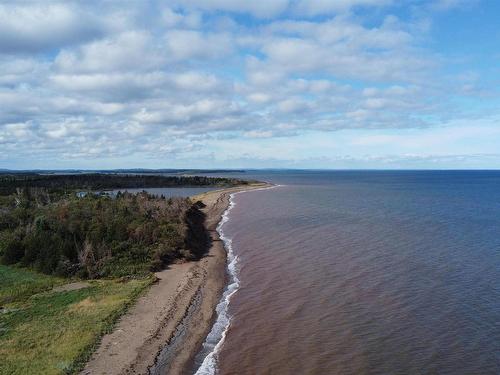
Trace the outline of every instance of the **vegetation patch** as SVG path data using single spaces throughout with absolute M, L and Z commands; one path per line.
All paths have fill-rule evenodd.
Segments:
M 61 284 L 61 279 L 21 269 L 14 269 L 15 277 L 3 278 L 6 273 L 11 275 L 12 267 L 1 266 L 2 277 L 1 290 L 3 295 L 21 280 L 30 280 L 32 295 L 22 294 L 3 305 L 0 322 L 0 374 L 56 374 L 73 373 L 80 369 L 88 358 L 104 333 L 109 332 L 118 318 L 125 310 L 152 282 L 152 278 L 121 280 L 98 280 L 90 281 L 90 286 L 82 289 L 59 292 L 52 291 L 52 285 Z
M 26 269 L 22 269 L 15 267 L 8 267 L 0 264 L 0 308 L 6 304 L 17 301 L 23 301 L 35 294 L 53 289 L 54 287 L 68 282 L 66 279 L 44 275 Z
M 14 194 L 18 189 L 35 188 L 48 190 L 53 193 L 65 194 L 74 190 L 86 190 L 91 191 L 113 189 L 136 188 L 204 186 L 217 186 L 221 187 L 248 184 L 248 181 L 229 178 L 210 177 L 202 176 L 167 176 L 147 174 L 116 174 L 94 173 L 70 174 L 58 174 L 48 175 L 33 173 L 27 173 L 23 174 L 18 173 L 14 174 L 0 174 L 0 196 Z
M 98 174 L 90 175 L 57 175 L 45 176 L 33 174 L 21 175 L 0 175 L 0 374 L 57 374 L 74 373 L 83 367 L 103 335 L 109 332 L 118 318 L 153 281 L 153 273 L 174 262 L 202 258 L 210 246 L 210 237 L 205 225 L 205 215 L 202 210 L 204 204 L 185 198 L 156 197 L 145 192 L 136 194 L 118 193 L 115 197 L 99 194 L 76 194 L 84 190 L 94 190 L 104 188 L 224 185 L 237 183 L 231 180 L 200 177 L 122 176 Z
M 190 260 L 200 258 L 208 248 L 209 237 L 204 227 L 204 213 L 187 198 L 171 198 L 155 197 L 144 192 L 137 194 L 123 193 L 113 198 L 105 196 L 88 195 L 80 198 L 72 196 L 52 201 L 46 191 L 35 189 L 19 190 L 13 198 L 13 204 L 4 208 L 0 215 L 0 261 L 7 265 L 14 264 L 32 268 L 40 272 L 65 277 L 74 277 L 90 279 L 106 277 L 145 276 L 152 271 L 158 270 L 178 259 Z

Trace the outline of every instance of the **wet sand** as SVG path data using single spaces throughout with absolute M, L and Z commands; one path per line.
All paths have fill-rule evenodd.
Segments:
M 201 201 L 207 206 L 203 209 L 207 216 L 206 225 L 211 234 L 212 244 L 208 254 L 199 261 L 172 265 L 167 269 L 156 274 L 158 280 L 145 295 L 138 299 L 137 303 L 121 318 L 113 332 L 104 336 L 98 348 L 80 374 L 104 375 L 127 374 L 189 374 L 194 359 L 211 327 L 215 317 L 215 308 L 221 297 L 226 281 L 226 252 L 216 230 L 217 225 L 229 204 L 230 194 L 237 191 L 255 189 L 269 186 L 265 184 L 254 184 L 248 186 L 236 187 L 204 193 L 192 198 Z

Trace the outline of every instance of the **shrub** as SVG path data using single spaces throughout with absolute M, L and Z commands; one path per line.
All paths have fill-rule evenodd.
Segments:
M 21 236 L 18 230 L 10 234 L 6 233 L 2 236 L 2 242 L 0 246 L 3 249 L 0 251 L 2 254 L 2 263 L 7 265 L 11 264 L 15 264 L 19 262 L 23 258 L 24 254 L 24 248 Z

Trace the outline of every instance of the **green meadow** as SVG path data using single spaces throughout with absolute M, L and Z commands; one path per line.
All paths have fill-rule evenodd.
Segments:
M 104 333 L 109 332 L 117 320 L 131 303 L 152 283 L 153 278 L 101 280 L 86 281 L 83 288 L 75 290 L 65 290 L 63 286 L 69 280 L 37 273 L 23 268 L 0 265 L 0 374 L 69 374 L 77 372 L 84 364 Z

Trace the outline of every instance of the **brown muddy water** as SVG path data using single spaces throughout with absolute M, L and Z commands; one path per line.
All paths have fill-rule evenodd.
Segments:
M 285 185 L 270 190 L 250 192 L 234 195 L 233 206 L 221 227 L 229 251 L 232 280 L 218 309 L 219 318 L 198 359 L 198 374 L 357 374 L 411 374 L 488 375 L 500 374 L 500 172 L 413 172 L 288 172 L 254 177 Z

